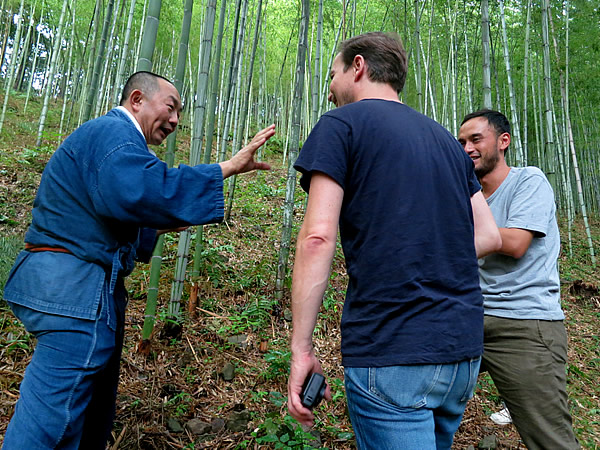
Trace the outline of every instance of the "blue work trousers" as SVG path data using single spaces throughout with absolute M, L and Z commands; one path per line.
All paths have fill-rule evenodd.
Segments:
M 27 368 L 20 389 L 20 397 L 16 405 L 14 414 L 8 426 L 3 445 L 3 450 L 72 449 L 104 449 L 110 434 L 114 417 L 120 358 L 123 343 L 124 319 L 126 300 L 123 289 L 117 289 L 124 295 L 113 295 L 109 293 L 108 282 L 105 285 L 95 321 L 43 313 L 15 304 L 11 304 L 14 313 L 24 324 L 27 330 L 37 338 L 37 343 L 32 359 Z

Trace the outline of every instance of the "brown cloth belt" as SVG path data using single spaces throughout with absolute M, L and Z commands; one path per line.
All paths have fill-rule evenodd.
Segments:
M 25 250 L 32 252 L 42 252 L 46 251 L 64 253 L 71 254 L 73 253 L 69 250 L 65 248 L 59 247 L 55 247 L 25 243 Z

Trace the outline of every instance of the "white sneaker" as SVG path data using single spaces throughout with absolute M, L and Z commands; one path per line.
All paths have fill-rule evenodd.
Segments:
M 490 419 L 495 423 L 498 425 L 507 425 L 511 423 L 512 423 L 511 415 L 510 415 L 509 411 L 506 407 L 501 410 L 497 412 L 490 415 Z

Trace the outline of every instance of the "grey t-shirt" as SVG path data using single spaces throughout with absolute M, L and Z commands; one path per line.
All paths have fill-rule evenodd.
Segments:
M 497 253 L 479 259 L 479 267 L 480 281 L 484 299 L 485 314 L 499 317 L 520 319 L 557 320 L 565 319 L 560 304 L 560 291 L 557 261 L 560 248 L 560 237 L 555 215 L 556 210 L 553 190 L 547 179 L 541 170 L 535 167 L 511 168 L 507 177 L 500 186 L 487 200 L 499 228 L 519 228 L 534 232 L 534 237 L 525 255 L 519 259 Z

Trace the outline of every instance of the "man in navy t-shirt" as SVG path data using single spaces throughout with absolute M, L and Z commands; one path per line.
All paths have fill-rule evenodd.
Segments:
M 314 353 L 311 337 L 327 283 L 339 226 L 349 279 L 342 321 L 342 353 L 349 410 L 359 448 L 449 448 L 477 378 L 483 346 L 483 308 L 476 259 L 500 247 L 500 237 L 473 170 L 473 164 L 454 137 L 439 124 L 398 101 L 406 75 L 406 54 L 397 36 L 371 32 L 344 41 L 332 66 L 329 98 L 338 108 L 323 115 L 306 141 L 294 167 L 302 173 L 301 186 L 310 193 L 305 218 L 298 239 L 292 290 L 293 331 L 291 372 L 288 387 L 288 406 L 291 414 L 304 424 L 313 424 L 314 414 L 302 405 L 299 396 L 306 376 L 323 370 Z

